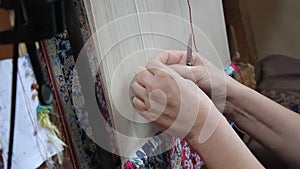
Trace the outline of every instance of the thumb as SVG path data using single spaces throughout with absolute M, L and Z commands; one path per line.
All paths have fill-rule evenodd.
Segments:
M 154 61 L 149 61 L 146 66 L 149 71 L 154 74 L 154 75 L 159 74 L 163 72 L 168 74 L 174 78 L 176 79 L 181 78 L 182 78 L 178 73 L 166 65 L 165 65 L 162 63 L 158 61 L 152 60 Z
M 191 80 L 195 82 L 196 80 L 196 74 L 199 73 L 197 69 L 200 69 L 196 66 L 189 66 L 177 64 L 173 65 L 169 65 L 168 67 L 172 69 L 176 72 L 181 76 L 186 79 L 187 79 Z

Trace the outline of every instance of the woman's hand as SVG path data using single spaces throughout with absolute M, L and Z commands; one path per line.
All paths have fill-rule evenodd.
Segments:
M 232 86 L 236 85 L 234 80 L 224 73 L 224 71 L 220 70 L 206 59 L 194 53 L 193 54 L 192 62 L 193 66 L 186 66 L 186 51 L 167 51 L 162 53 L 161 53 L 153 59 L 167 65 L 174 70 L 184 78 L 192 81 L 208 95 L 216 105 L 220 111 L 223 111 L 225 102 L 227 98 L 225 97 L 230 97 L 231 90 Z
M 135 95 L 133 99 L 133 105 L 143 117 L 165 129 L 168 133 L 187 140 L 200 137 L 200 133 L 208 116 L 213 117 L 209 114 L 214 114 L 214 117 L 220 114 L 216 109 L 211 101 L 203 91 L 191 81 L 183 78 L 172 69 L 163 64 L 157 60 L 149 61 L 146 67 L 139 70 L 136 74 L 136 78 L 131 87 Z M 206 135 L 210 132 L 205 131 Z
M 131 86 L 135 96 L 133 99 L 133 105 L 143 117 L 165 129 L 167 133 L 185 139 L 203 158 L 206 164 L 210 168 L 263 168 L 254 157 L 239 138 L 228 123 L 205 93 L 191 80 L 185 79 L 168 66 L 162 63 L 172 63 L 171 59 L 176 57 L 170 57 L 169 60 L 151 60 L 146 67 L 139 70 L 136 74 L 135 80 Z M 184 59 L 178 59 L 178 63 L 184 64 Z M 196 79 L 192 75 L 190 79 Z M 166 59 L 165 57 L 160 59 Z

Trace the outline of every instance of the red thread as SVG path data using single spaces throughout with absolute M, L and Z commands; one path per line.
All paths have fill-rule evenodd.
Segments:
M 191 7 L 190 0 L 187 0 L 189 11 L 189 16 L 190 26 L 192 34 L 193 41 L 196 53 L 197 52 L 198 54 L 198 50 L 196 44 L 194 31 L 193 27 L 192 18 L 192 12 Z

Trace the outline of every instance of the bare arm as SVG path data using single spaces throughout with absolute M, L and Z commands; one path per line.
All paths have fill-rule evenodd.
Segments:
M 244 86 L 228 76 L 224 76 L 223 72 L 210 63 L 205 59 L 197 54 L 193 55 L 194 63 L 192 67 L 185 66 L 186 54 L 184 51 L 168 51 L 156 57 L 155 59 L 169 66 L 186 79 L 194 81 L 199 87 L 209 95 L 210 95 L 210 91 L 217 89 L 221 97 L 226 92 L 226 108 L 224 112 L 225 115 L 232 120 L 242 129 L 284 161 L 288 165 L 292 168 L 300 168 L 300 131 L 300 115 L 294 113 L 251 89 Z M 217 102 L 213 100 L 215 104 L 219 107 Z
M 236 82 L 231 82 L 228 88 L 228 98 L 226 104 L 225 115 L 237 124 L 238 126 L 268 149 L 274 153 L 286 163 L 291 168 L 300 168 L 300 136 L 299 132 L 300 126 L 300 115 L 293 112 L 267 98 L 253 90 Z
M 236 134 L 225 119 L 206 94 L 191 81 L 183 78 L 173 70 L 160 62 L 156 61 L 149 61 L 146 68 L 138 70 L 136 74 L 135 80 L 131 86 L 135 95 L 133 99 L 133 105 L 140 114 L 148 120 L 164 129 L 169 133 L 177 137 L 183 138 L 188 141 L 191 146 L 200 154 L 209 168 L 226 168 L 224 169 L 241 168 L 251 169 L 264 168 L 255 158 Z
M 234 131 L 225 118 L 224 117 L 213 134 L 204 144 L 199 144 L 196 139 L 191 140 L 187 140 L 192 147 L 199 153 L 204 160 L 207 168 L 218 169 L 216 168 L 229 169 L 236 168 L 251 169 L 255 169 L 264 168 L 257 160 L 252 154 L 246 146 Z

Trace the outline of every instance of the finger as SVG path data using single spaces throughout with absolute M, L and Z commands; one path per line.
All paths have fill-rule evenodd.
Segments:
M 146 111 L 146 107 L 143 101 L 142 101 L 136 97 L 134 97 L 132 101 L 132 103 L 134 107 L 139 113 L 142 112 Z
M 173 50 L 169 51 L 163 52 L 159 54 L 155 57 L 152 59 L 155 60 L 167 65 L 176 64 L 184 63 L 186 52 L 182 51 Z
M 158 61 L 166 65 L 178 64 L 185 65 L 186 65 L 186 59 L 187 61 L 186 54 L 187 54 L 186 51 L 171 50 L 169 51 L 163 52 L 159 54 L 155 57 L 152 59 Z M 202 63 L 202 59 L 206 60 L 198 54 L 193 52 L 192 57 L 192 64 L 195 65 L 201 65 Z
M 146 87 L 150 85 L 152 81 L 154 75 L 148 70 L 146 69 L 142 69 L 144 70 L 138 70 L 135 76 L 137 82 L 141 85 L 146 88 Z
M 192 65 L 198 66 L 203 65 L 203 60 L 205 60 L 205 58 L 201 56 L 200 55 L 200 54 L 193 52 L 192 55 Z
M 147 70 L 153 74 L 154 75 L 159 74 L 162 70 L 163 72 L 164 66 L 161 62 L 154 60 L 152 60 L 148 62 L 146 66 Z
M 146 119 L 150 121 L 150 122 L 154 121 L 156 116 L 155 115 L 154 113 L 146 111 L 148 110 L 145 105 L 144 102 L 139 99 L 135 97 L 134 98 L 132 102 L 134 107 L 138 112 L 138 113 Z
M 133 92 L 135 96 L 136 97 L 141 100 L 144 101 L 147 99 L 147 90 L 137 82 L 135 81 L 134 81 L 131 86 Z
M 182 77 L 186 79 L 187 79 L 191 80 L 196 83 L 198 81 L 196 80 L 201 80 L 202 76 L 204 76 L 206 73 L 206 71 L 204 67 L 202 66 L 188 66 L 180 65 L 176 64 L 178 65 L 173 65 L 167 66 L 172 69 L 176 72 Z
M 165 65 L 158 61 L 154 60 L 150 61 L 149 61 L 146 66 L 147 70 L 149 70 L 149 72 L 151 72 L 155 77 L 155 75 L 159 75 L 163 73 L 163 72 L 168 74 L 170 75 L 174 74 L 174 71 L 173 70 L 169 68 Z

